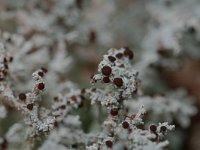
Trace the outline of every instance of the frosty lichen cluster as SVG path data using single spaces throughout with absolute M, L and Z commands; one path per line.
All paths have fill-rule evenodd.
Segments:
M 21 149 L 30 150 L 34 149 L 45 150 L 85 150 L 110 150 L 132 149 L 139 150 L 161 150 L 176 146 L 173 150 L 179 148 L 178 140 L 183 146 L 185 131 L 191 124 L 191 117 L 197 113 L 197 108 L 193 105 L 193 100 L 184 89 L 172 91 L 161 78 L 162 70 L 179 70 L 185 59 L 200 59 L 199 46 L 199 5 L 199 0 L 148 0 L 132 1 L 62 0 L 17 0 L 2 0 L 0 4 L 0 122 L 0 150 L 14 150 Z M 116 47 L 127 45 L 131 47 L 115 48 L 110 48 L 99 63 L 97 54 L 104 49 L 112 45 Z M 86 83 L 87 75 L 93 72 L 94 63 L 98 64 L 97 72 L 91 79 L 92 87 Z M 176 130 L 169 133 L 169 137 L 164 136 L 174 129 L 176 124 Z M 79 79 L 85 82 L 79 84 Z M 133 63 L 134 54 L 136 58 Z
M 97 139 L 99 141 L 87 147 L 88 150 L 107 149 L 112 149 L 116 150 L 123 149 L 132 149 L 141 150 L 145 149 L 147 150 L 154 149 L 159 150 L 163 149 L 169 144 L 168 141 L 161 141 L 162 137 L 166 134 L 168 130 L 170 130 L 174 129 L 174 125 L 168 125 L 168 123 L 159 123 L 159 125 L 158 126 L 152 125 L 149 127 L 149 130 L 141 129 L 137 126 L 144 124 L 142 117 L 143 116 L 145 112 L 144 108 L 141 107 L 137 113 L 130 116 L 127 116 L 123 122 L 119 124 L 117 124 L 110 120 L 111 121 L 105 121 L 104 126 L 105 124 L 105 128 L 109 128 L 111 130 L 107 130 L 107 132 L 103 133 L 100 134 Z M 151 127 L 155 126 L 155 130 Z
M 132 95 L 137 89 L 137 88 L 139 81 L 137 78 L 138 74 L 138 72 L 131 67 L 130 60 L 133 59 L 134 55 L 132 51 L 127 47 L 125 48 L 117 49 L 113 48 L 109 50 L 108 49 L 108 54 L 104 55 L 102 60 L 98 67 L 98 70 L 99 74 L 97 74 L 93 77 L 93 81 L 91 82 L 101 81 L 104 83 L 113 84 L 116 89 L 117 89 L 120 94 L 121 91 L 121 96 L 126 97 L 128 97 Z
M 179 89 L 179 90 L 167 93 L 164 96 L 158 95 L 154 97 L 146 96 L 142 96 L 138 97 L 132 104 L 132 99 L 125 102 L 125 104 L 129 109 L 133 110 L 137 110 L 137 109 L 140 105 L 144 105 L 144 106 L 149 114 L 152 118 L 151 121 L 155 121 L 159 120 L 168 121 L 169 123 L 173 123 L 173 121 L 177 121 L 181 127 L 182 126 L 184 128 L 188 127 L 190 124 L 190 117 L 197 113 L 197 110 L 191 102 L 193 101 L 191 97 L 188 97 L 187 93 L 182 89 Z
M 160 142 L 161 136 L 168 130 L 172 130 L 175 126 L 169 126 L 168 123 L 159 124 L 158 129 L 154 131 L 141 129 L 137 126 L 141 125 L 145 125 L 142 118 L 146 111 L 145 110 L 142 105 L 137 107 L 141 107 L 137 113 L 132 113 L 126 109 L 123 102 L 126 102 L 127 98 L 133 97 L 136 93 L 138 86 L 139 79 L 137 78 L 138 74 L 135 70 L 131 71 L 132 70 L 132 66 L 130 61 L 133 57 L 133 52 L 128 48 L 123 48 L 119 49 L 110 49 L 107 55 L 104 55 L 103 59 L 100 63 L 98 69 L 98 73 L 92 78 L 92 82 L 95 83 L 99 81 L 105 84 L 104 89 L 93 88 L 85 91 L 87 96 L 89 96 L 92 101 L 92 104 L 100 102 L 102 105 L 108 107 L 109 113 L 106 119 L 103 124 L 103 133 L 99 133 L 97 141 L 93 141 L 92 145 L 87 147 L 87 149 L 105 149 L 109 148 L 118 149 L 148 149 L 162 149 L 168 145 L 168 141 Z M 162 131 L 162 127 L 164 130 Z
M 131 65 L 129 61 L 133 56 L 133 52 L 127 48 L 123 48 L 119 50 L 115 49 L 108 50 L 108 55 L 105 55 L 102 61 L 99 65 L 99 74 L 103 78 L 95 78 L 99 75 L 94 75 L 93 82 L 101 81 L 105 77 L 109 77 L 110 81 L 109 84 L 106 82 L 102 82 L 106 85 L 104 90 L 100 88 L 78 89 L 72 82 L 67 82 L 59 88 L 60 92 L 53 97 L 53 103 L 52 108 L 45 108 L 40 104 L 44 90 L 45 92 L 47 86 L 45 78 L 48 73 L 47 69 L 43 68 L 39 69 L 32 74 L 34 81 L 32 91 L 25 93 L 21 93 L 16 97 L 13 93 L 12 98 L 13 104 L 11 106 L 21 110 L 24 115 L 24 123 L 15 123 L 1 139 L 1 145 L 4 149 L 8 147 L 12 149 L 16 144 L 18 148 L 22 147 L 27 149 L 31 149 L 35 147 L 34 142 L 40 141 L 43 135 L 46 140 L 38 148 L 41 150 L 52 149 L 56 148 L 61 149 L 119 149 L 119 147 L 123 147 L 126 149 L 152 149 L 150 148 L 161 150 L 168 145 L 168 141 L 163 141 L 163 136 L 170 130 L 174 129 L 174 126 L 167 123 L 161 123 L 157 126 L 152 127 L 152 125 L 147 129 L 141 128 L 138 126 L 144 126 L 143 116 L 145 115 L 145 110 L 143 106 L 136 112 L 131 112 L 127 110 L 123 103 L 128 98 L 133 97 L 139 85 L 134 83 L 139 81 L 137 80 L 138 73 L 136 72 L 128 73 L 126 69 L 130 69 Z M 72 114 L 74 109 L 78 109 L 83 106 L 83 104 L 86 99 L 90 99 L 92 104 L 98 104 L 98 101 L 104 106 L 108 107 L 108 114 L 102 125 L 102 131 L 97 130 L 95 134 L 92 132 L 89 134 L 84 133 L 81 127 L 80 116 Z M 27 141 L 24 143 L 13 138 L 16 136 L 20 136 L 21 133 L 26 134 L 23 140 Z M 114 80 L 119 77 L 122 81 L 122 85 L 120 87 Z M 109 73 L 103 69 L 106 65 L 114 70 Z M 32 143 L 31 145 L 27 146 L 28 141 Z M 112 60 L 116 60 L 109 62 L 112 55 Z M 8 136 L 12 134 L 12 138 Z M 21 127 L 25 124 L 24 128 Z M 122 62 L 123 66 L 121 67 Z
M 46 71 L 45 69 L 40 69 L 32 74 L 32 76 L 35 82 L 33 86 L 32 92 L 28 93 L 20 93 L 18 97 L 19 100 L 21 101 L 18 107 L 18 109 L 22 110 L 25 115 L 26 115 L 25 122 L 26 124 L 31 126 L 32 133 L 29 133 L 31 137 L 34 136 L 38 136 L 38 134 L 48 132 L 53 128 L 53 126 L 55 118 L 51 115 L 51 111 L 43 107 L 39 107 L 39 103 L 41 100 L 41 95 L 45 87 L 44 79 L 43 78 Z

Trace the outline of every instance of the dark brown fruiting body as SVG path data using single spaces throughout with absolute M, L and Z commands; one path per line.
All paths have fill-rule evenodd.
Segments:
M 117 87 L 121 87 L 123 84 L 123 80 L 120 78 L 114 78 L 113 82 Z
M 160 128 L 160 132 L 166 132 L 167 128 L 168 127 L 162 126 Z
M 104 66 L 101 70 L 103 75 L 108 76 L 110 75 L 112 71 L 111 67 L 107 66 Z
M 45 73 L 49 72 L 48 71 L 46 68 L 42 67 L 41 66 L 41 70 Z
M 151 132 L 156 132 L 157 128 L 157 126 L 155 125 L 150 125 L 149 129 L 150 129 Z
M 129 134 L 132 133 L 132 129 L 130 127 L 128 130 Z
M 38 72 L 38 74 L 40 77 L 44 77 L 44 73 L 42 72 Z
M 118 109 L 114 108 L 112 110 L 111 108 L 110 114 L 113 116 L 117 116 L 118 114 Z
M 43 83 L 39 83 L 37 87 L 38 87 L 39 90 L 43 90 L 45 88 L 45 84 Z
M 112 62 L 116 61 L 116 58 L 112 56 L 108 56 L 109 61 Z
M 105 143 L 107 147 L 112 148 L 113 144 L 113 142 L 109 140 L 108 139 Z
M 110 82 L 110 78 L 108 77 L 104 77 L 103 80 L 104 83 L 109 83 Z
M 26 99 L 26 94 L 24 93 L 20 93 L 18 96 L 18 97 L 20 100 L 25 101 Z
M 124 64 L 122 64 L 118 66 L 121 68 L 125 68 Z
M 124 55 L 129 57 L 129 59 L 133 59 L 134 55 L 132 51 L 127 47 L 123 47 L 125 48 L 124 53 Z
M 75 102 L 77 101 L 77 98 L 74 94 L 72 97 L 71 95 L 71 100 Z
M 27 105 L 27 109 L 32 110 L 33 108 L 33 104 L 31 103 Z
M 116 53 L 116 57 L 119 59 L 120 59 L 124 56 L 123 55 L 122 53 L 118 53 L 117 55 Z
M 169 51 L 163 47 L 160 47 L 157 51 L 157 53 L 159 56 L 167 58 L 170 57 Z
M 58 96 L 56 96 L 54 97 L 53 98 L 56 103 L 59 99 Z
M 129 123 L 126 121 L 125 120 L 122 124 L 122 127 L 126 129 L 129 128 Z

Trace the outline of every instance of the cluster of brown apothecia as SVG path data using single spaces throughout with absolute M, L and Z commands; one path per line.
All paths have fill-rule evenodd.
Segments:
M 36 71 L 32 74 L 32 78 L 34 79 L 34 86 L 33 84 L 32 92 L 25 93 L 21 93 L 18 95 L 19 103 L 17 103 L 17 107 L 25 114 L 25 124 L 30 126 L 28 127 L 30 127 L 28 131 L 29 133 L 29 137 L 36 137 L 41 136 L 41 134 L 47 133 L 51 130 L 53 129 L 53 125 L 55 121 L 55 120 L 54 116 L 51 115 L 51 111 L 41 106 L 40 106 L 39 102 L 41 101 L 41 97 L 45 87 L 44 77 L 47 72 L 47 69 L 46 69 L 42 67 L 42 68 Z
M 45 84 L 43 80 L 44 76 L 47 72 L 47 70 L 46 69 L 42 67 L 42 68 L 32 74 L 33 76 L 34 81 L 35 79 L 35 84 L 34 84 L 32 93 L 26 93 L 28 94 L 22 93 L 21 92 L 18 96 L 19 100 L 22 102 L 27 104 L 27 109 L 31 111 L 32 110 L 34 105 L 34 101 L 31 101 L 36 99 L 30 98 L 31 97 L 36 97 L 38 93 L 39 92 L 44 90 L 45 88 Z
M 109 55 L 104 57 L 107 57 L 107 61 L 111 62 L 106 65 L 106 64 L 102 66 L 101 67 L 101 72 L 103 76 L 102 81 L 105 83 L 113 82 L 113 84 L 117 85 L 115 86 L 121 88 L 119 87 L 123 86 L 123 82 L 122 78 L 118 77 L 117 76 L 113 78 L 111 76 L 114 75 L 114 71 L 112 67 L 115 66 L 120 67 L 118 68 L 123 68 L 125 67 L 123 62 L 118 60 L 123 60 L 123 57 L 126 57 L 130 59 L 133 59 L 133 52 L 127 47 L 122 50 L 112 49 L 111 48 L 110 53 L 112 50 L 112 54 L 107 54 Z M 112 78 L 110 79 L 110 78 L 110 77 Z M 112 81 L 111 79 L 113 79 Z M 95 82 L 95 79 L 94 80 Z
M 123 47 L 125 48 L 117 49 L 109 49 L 107 54 L 103 56 L 103 60 L 100 63 L 98 67 L 98 73 L 94 75 L 92 79 L 92 83 L 95 83 L 99 81 L 102 83 L 105 83 L 105 88 L 104 90 L 95 88 L 89 89 L 91 90 L 86 90 L 92 102 L 92 104 L 98 101 L 99 102 L 104 106 L 106 106 L 108 110 L 111 117 L 116 118 L 117 115 L 123 113 L 122 111 L 125 111 L 123 105 L 123 100 L 124 100 L 133 96 L 132 95 L 137 91 L 139 81 L 138 76 L 138 72 L 134 70 L 133 69 L 130 60 L 133 59 L 134 54 L 133 53 L 128 47 Z
M 168 123 L 167 122 L 163 123 L 159 123 L 158 126 L 152 125 L 155 127 L 150 126 L 149 130 L 145 129 L 142 127 L 144 123 L 142 118 L 145 113 L 144 107 L 140 107 L 137 113 L 134 113 L 129 116 L 126 117 L 125 120 L 122 119 L 118 116 L 115 121 L 111 119 L 107 119 L 104 123 L 103 133 L 99 134 L 98 138 L 98 142 L 91 144 L 93 145 L 87 146 L 88 150 L 92 150 L 95 147 L 99 149 L 126 149 L 124 150 L 133 149 L 143 149 L 145 148 L 149 150 L 154 149 L 162 150 L 162 149 L 166 148 L 169 143 L 168 142 L 168 141 L 163 140 L 163 136 L 169 131 L 174 129 L 174 125 L 168 125 Z M 118 122 L 120 120 L 123 122 Z
M 127 98 L 131 98 L 137 89 L 138 87 L 138 72 L 132 69 L 133 68 L 130 61 L 133 57 L 133 52 L 127 48 L 122 48 L 120 49 L 110 49 L 106 55 L 104 55 L 103 60 L 99 63 L 98 72 L 93 78 L 95 82 L 99 81 L 104 83 L 105 88 L 103 89 L 95 87 L 87 89 L 80 90 L 74 87 L 72 83 L 66 82 L 58 95 L 54 97 L 54 102 L 51 109 L 48 109 L 40 105 L 42 99 L 43 93 L 46 88 L 45 81 L 45 76 L 47 73 L 47 69 L 41 68 L 31 74 L 34 82 L 31 92 L 23 93 L 18 94 L 17 102 L 14 95 L 13 96 L 14 106 L 23 112 L 25 116 L 26 132 L 29 139 L 35 139 L 39 138 L 43 135 L 46 135 L 50 133 L 49 140 L 51 140 L 51 136 L 64 136 L 60 134 L 61 130 L 66 130 L 66 132 L 73 131 L 73 127 L 70 126 L 74 124 L 76 129 L 80 124 L 79 117 L 72 115 L 73 110 L 81 107 L 85 98 L 91 100 L 91 104 L 100 103 L 108 109 L 108 115 L 103 123 L 103 132 L 98 132 L 97 141 L 93 141 L 93 138 L 90 138 L 80 130 L 77 135 L 72 136 L 82 136 L 88 139 L 91 143 L 84 143 L 88 150 L 93 149 L 92 147 L 97 144 L 97 148 L 101 149 L 108 148 L 113 148 L 121 145 L 125 148 L 130 149 L 134 146 L 138 146 L 140 143 L 134 143 L 135 138 L 142 138 L 145 144 L 141 146 L 150 145 L 157 147 L 160 142 L 161 133 L 171 129 L 174 127 L 166 125 L 158 126 L 156 131 L 139 129 L 137 126 L 143 124 L 142 117 L 144 113 L 144 109 L 140 108 L 138 113 L 132 114 L 126 108 L 123 103 Z M 10 140 L 6 135 L 3 142 L 2 140 L 2 146 L 6 147 Z M 69 149 L 72 145 L 78 145 L 78 142 L 73 144 L 66 144 Z M 152 142 L 152 139 L 156 139 L 156 143 Z M 122 143 L 125 139 L 128 143 Z M 50 132 L 55 128 L 54 132 Z M 109 82 L 105 81 L 109 79 Z
M 123 51 L 118 51 L 117 53 L 113 53 L 112 55 L 107 56 L 107 59 L 111 62 L 113 66 L 117 66 L 116 65 L 115 61 L 118 59 L 124 59 L 121 57 L 128 57 L 129 59 L 133 59 L 133 52 L 127 47 L 125 47 Z M 111 66 L 106 66 L 108 65 L 104 66 L 101 68 L 101 72 L 105 77 L 104 76 L 103 80 L 105 83 L 109 83 L 110 79 L 109 78 L 110 74 L 111 76 L 112 70 Z M 113 82 L 117 87 L 121 87 L 123 84 L 123 82 L 121 78 L 116 78 L 118 77 L 114 78 Z M 117 67 L 125 68 L 123 67 L 125 67 L 123 63 L 122 64 Z M 117 51 L 116 49 L 112 49 L 113 52 Z
M 59 92 L 53 98 L 53 103 L 51 108 L 43 107 L 40 102 L 43 100 L 43 94 L 46 88 L 47 90 L 45 75 L 48 75 L 47 69 L 41 68 L 31 74 L 34 81 L 31 92 L 23 93 L 18 94 L 17 98 L 12 94 L 14 106 L 24 113 L 25 127 L 21 126 L 19 130 L 26 133 L 27 138 L 25 140 L 29 141 L 37 140 L 41 141 L 40 139 L 44 134 L 46 138 L 45 141 L 40 148 L 40 150 L 47 150 L 52 144 L 57 147 L 67 149 L 85 149 L 89 150 L 104 149 L 114 149 L 121 147 L 124 149 L 128 149 L 149 147 L 160 150 L 168 144 L 168 142 L 160 140 L 165 133 L 169 130 L 173 130 L 174 126 L 168 125 L 168 123 L 159 124 L 157 127 L 152 125 L 149 130 L 141 129 L 138 127 L 144 124 L 142 117 L 146 111 L 143 107 L 139 108 L 138 112 L 133 112 L 128 110 L 124 103 L 129 98 L 133 98 L 133 95 L 138 87 L 138 72 L 132 69 L 133 68 L 130 61 L 133 57 L 133 54 L 129 48 L 122 48 L 120 49 L 110 49 L 103 59 L 100 63 L 98 69 L 98 74 L 95 75 L 92 80 L 96 82 L 98 81 L 103 82 L 104 88 L 99 88 L 96 86 L 91 88 L 79 90 L 72 82 L 65 82 L 59 86 Z M 80 117 L 73 112 L 81 107 L 82 107 L 85 100 L 90 100 L 92 104 L 97 104 L 107 108 L 107 113 L 102 124 L 100 123 L 102 127 L 102 131 L 95 131 L 96 133 L 87 134 L 82 131 Z M 6 135 L 1 140 L 1 146 L 6 148 L 16 144 L 21 145 L 21 141 L 13 142 L 11 138 Z M 102 118 L 101 113 L 98 114 L 94 119 Z M 10 130 L 16 130 L 15 124 Z M 104 82 L 106 77 L 110 82 Z M 20 136 L 16 133 L 13 133 L 13 136 Z M 68 139 L 64 141 L 63 139 Z
M 123 47 L 125 48 L 117 49 L 113 48 L 109 50 L 108 49 L 108 54 L 104 55 L 103 59 L 100 63 L 98 67 L 98 74 L 94 75 L 94 76 L 92 79 L 92 83 L 94 83 L 98 81 L 100 81 L 104 83 L 109 83 L 113 85 L 120 91 L 123 97 L 128 97 L 133 94 L 137 91 L 137 88 L 139 81 L 138 77 L 137 79 L 138 73 L 138 72 L 134 70 L 133 69 L 131 66 L 130 60 L 133 59 L 134 55 L 132 51 L 127 47 Z
M 108 50 L 108 54 L 104 55 L 103 58 L 98 67 L 98 74 L 94 75 L 92 79 L 92 83 L 95 83 L 99 81 L 104 84 L 104 88 L 95 88 L 87 89 L 86 94 L 92 102 L 92 104 L 100 104 L 106 107 L 108 111 L 108 115 L 103 123 L 103 133 L 99 134 L 99 138 L 98 142 L 93 142 L 93 144 L 87 147 L 89 150 L 96 146 L 99 149 L 103 149 L 107 148 L 111 149 L 115 149 L 120 146 L 123 149 L 142 149 L 147 146 L 157 149 L 161 149 L 169 143 L 167 141 L 163 142 L 160 141 L 161 137 L 169 130 L 173 130 L 174 126 L 168 125 L 168 123 L 159 124 L 157 131 L 163 131 L 161 132 L 153 132 L 144 128 L 144 123 L 142 118 L 145 113 L 145 110 L 141 104 L 140 109 L 138 106 L 138 112 L 131 112 L 123 103 L 129 99 L 132 99 L 139 85 L 138 72 L 134 70 L 132 65 L 130 61 L 133 57 L 133 52 L 129 48 L 125 47 L 126 48 L 117 49 L 111 48 L 113 49 Z M 139 126 L 143 126 L 141 130 Z

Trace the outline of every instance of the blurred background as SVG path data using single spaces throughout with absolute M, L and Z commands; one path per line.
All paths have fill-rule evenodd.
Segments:
M 139 77 L 141 80 L 141 86 L 137 95 L 146 95 L 153 97 L 158 95 L 165 96 L 166 93 L 175 91 L 178 89 L 185 91 L 192 100 L 193 105 L 198 109 L 200 108 L 200 0 L 100 0 L 9 0 L 0 0 L 0 40 L 14 57 L 14 61 L 10 69 L 12 78 L 16 84 L 11 86 L 17 91 L 26 91 L 30 84 L 30 77 L 32 72 L 42 65 L 52 72 L 52 76 L 48 79 L 55 79 L 55 84 L 50 86 L 50 90 L 54 88 L 56 83 L 60 83 L 64 80 L 70 80 L 77 84 L 80 88 L 90 87 L 90 78 L 97 70 L 98 64 L 108 49 L 128 46 L 134 53 L 133 65 L 139 72 Z M 200 113 L 195 113 L 189 116 L 191 122 L 184 128 L 174 120 L 177 131 L 170 136 L 173 137 L 171 149 L 200 150 Z M 9 119 L 4 118 L 1 122 L 1 133 L 5 132 L 7 128 L 2 124 L 12 124 Z M 177 98 L 180 102 L 183 98 Z M 10 118 L 17 118 L 11 115 Z

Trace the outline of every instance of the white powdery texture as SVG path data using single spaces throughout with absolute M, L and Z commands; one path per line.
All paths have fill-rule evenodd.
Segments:
M 169 6 L 166 1 L 161 1 L 157 0 L 155 1 L 150 1 L 146 3 L 146 11 L 148 12 L 150 19 L 148 26 L 148 30 L 147 30 L 144 38 L 141 43 L 142 48 L 143 50 L 141 59 L 143 64 L 147 64 L 148 65 L 152 63 L 157 63 L 160 65 L 169 67 L 173 68 L 180 64 L 179 58 L 183 57 L 190 57 L 196 59 L 200 57 L 199 52 L 198 44 L 200 39 L 200 29 L 198 25 L 200 20 L 199 19 L 199 10 L 200 2 L 197 0 L 190 0 L 192 1 L 183 0 L 180 4 L 179 0 L 169 1 Z
M 132 101 L 134 100 L 125 101 L 125 105 L 132 111 L 135 111 L 140 105 L 144 105 L 148 113 L 151 117 L 149 120 L 154 121 L 164 121 L 164 120 L 169 122 L 170 123 L 174 122 L 172 121 L 177 121 L 177 122 L 181 127 L 185 128 L 189 126 L 190 124 L 190 118 L 197 113 L 197 109 L 192 102 L 193 100 L 192 98 L 187 95 L 186 91 L 182 90 L 184 89 L 180 89 L 178 90 L 173 92 L 169 92 L 164 96 L 156 96 L 152 97 L 148 96 L 142 96 L 137 98 L 137 100 Z
M 81 90 L 78 89 L 76 85 L 71 82 L 66 82 L 62 84 L 61 84 L 59 88 L 59 92 L 54 98 L 54 102 L 52 106 L 52 113 L 54 117 L 55 115 L 54 130 L 50 134 L 46 140 L 39 149 L 40 150 L 54 150 L 55 148 L 62 149 L 69 149 L 73 150 L 78 149 L 84 149 L 86 137 L 82 130 L 81 126 L 80 117 L 77 115 L 72 115 L 73 109 L 77 109 L 82 106 L 81 105 L 83 101 L 83 97 L 81 95 Z

